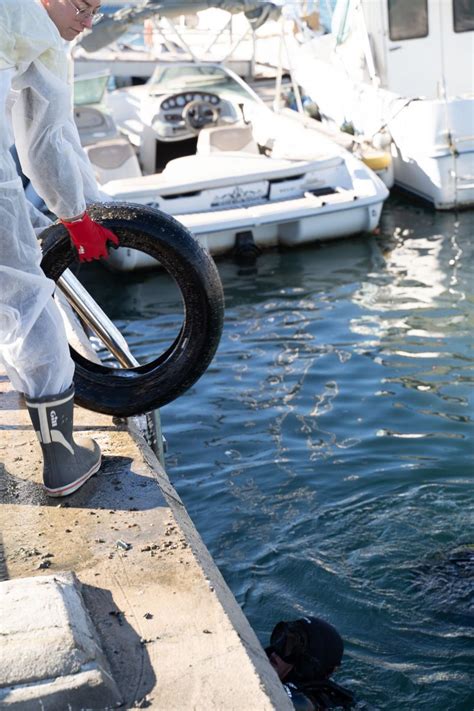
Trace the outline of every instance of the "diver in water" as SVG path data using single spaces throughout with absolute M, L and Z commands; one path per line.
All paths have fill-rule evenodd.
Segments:
M 269 645 L 266 649 L 267 654 L 294 705 L 296 711 L 320 711 L 334 707 L 351 708 L 355 701 L 351 692 L 332 681 L 330 677 L 341 664 L 344 649 L 343 640 L 335 628 L 320 618 L 312 617 L 305 617 L 292 621 L 278 623 L 272 631 Z

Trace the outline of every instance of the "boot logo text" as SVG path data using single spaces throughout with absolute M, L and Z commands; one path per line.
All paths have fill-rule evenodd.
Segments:
M 51 425 L 53 428 L 57 427 L 58 422 L 58 418 L 55 411 L 53 411 L 55 410 L 51 411 L 50 416 Z

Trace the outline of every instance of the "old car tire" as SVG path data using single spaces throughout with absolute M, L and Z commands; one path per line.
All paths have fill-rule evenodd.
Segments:
M 71 353 L 76 365 L 75 374 L 76 402 L 87 409 L 120 417 L 131 416 L 158 408 L 172 401 L 193 385 L 208 367 L 217 349 L 222 331 L 224 306 L 222 284 L 216 267 L 211 257 L 185 227 L 172 217 L 149 207 L 127 203 L 95 204 L 88 207 L 91 218 L 118 234 L 121 246 L 140 250 L 154 257 L 174 280 L 181 294 L 184 315 L 181 329 L 174 341 L 162 354 L 147 364 L 127 369 L 113 369 L 87 360 L 71 348 Z M 41 235 L 43 254 L 42 267 L 47 276 L 56 281 L 67 268 L 78 259 L 65 228 L 59 223 L 47 228 Z

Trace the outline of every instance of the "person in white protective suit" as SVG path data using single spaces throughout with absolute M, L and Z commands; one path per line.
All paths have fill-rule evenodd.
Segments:
M 70 356 L 63 322 L 53 299 L 54 283 L 45 276 L 40 267 L 41 253 L 31 222 L 22 184 L 9 150 L 13 137 L 23 171 L 48 207 L 64 224 L 77 250 L 79 261 L 87 261 L 107 256 L 108 241 L 118 244 L 117 236 L 91 220 L 86 211 L 86 202 L 101 201 L 90 163 L 82 149 L 74 122 L 70 85 L 68 81 L 68 59 L 63 45 L 91 26 L 101 3 L 97 0 L 0 0 L 0 359 L 14 387 L 24 394 L 29 413 L 42 449 L 44 464 L 43 480 L 46 491 L 50 496 L 65 496 L 76 490 L 100 468 L 101 454 L 98 444 L 89 438 L 75 442 L 73 435 L 74 364 Z M 6 104 L 12 83 L 14 102 L 11 108 L 11 122 L 14 136 L 10 136 Z

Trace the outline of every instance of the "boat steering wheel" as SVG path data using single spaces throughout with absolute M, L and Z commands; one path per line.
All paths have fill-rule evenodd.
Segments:
M 184 106 L 182 113 L 182 117 L 186 125 L 193 133 L 197 133 L 201 129 L 207 126 L 216 124 L 219 118 L 219 112 L 218 108 L 209 102 L 201 99 L 197 99 L 189 102 Z

